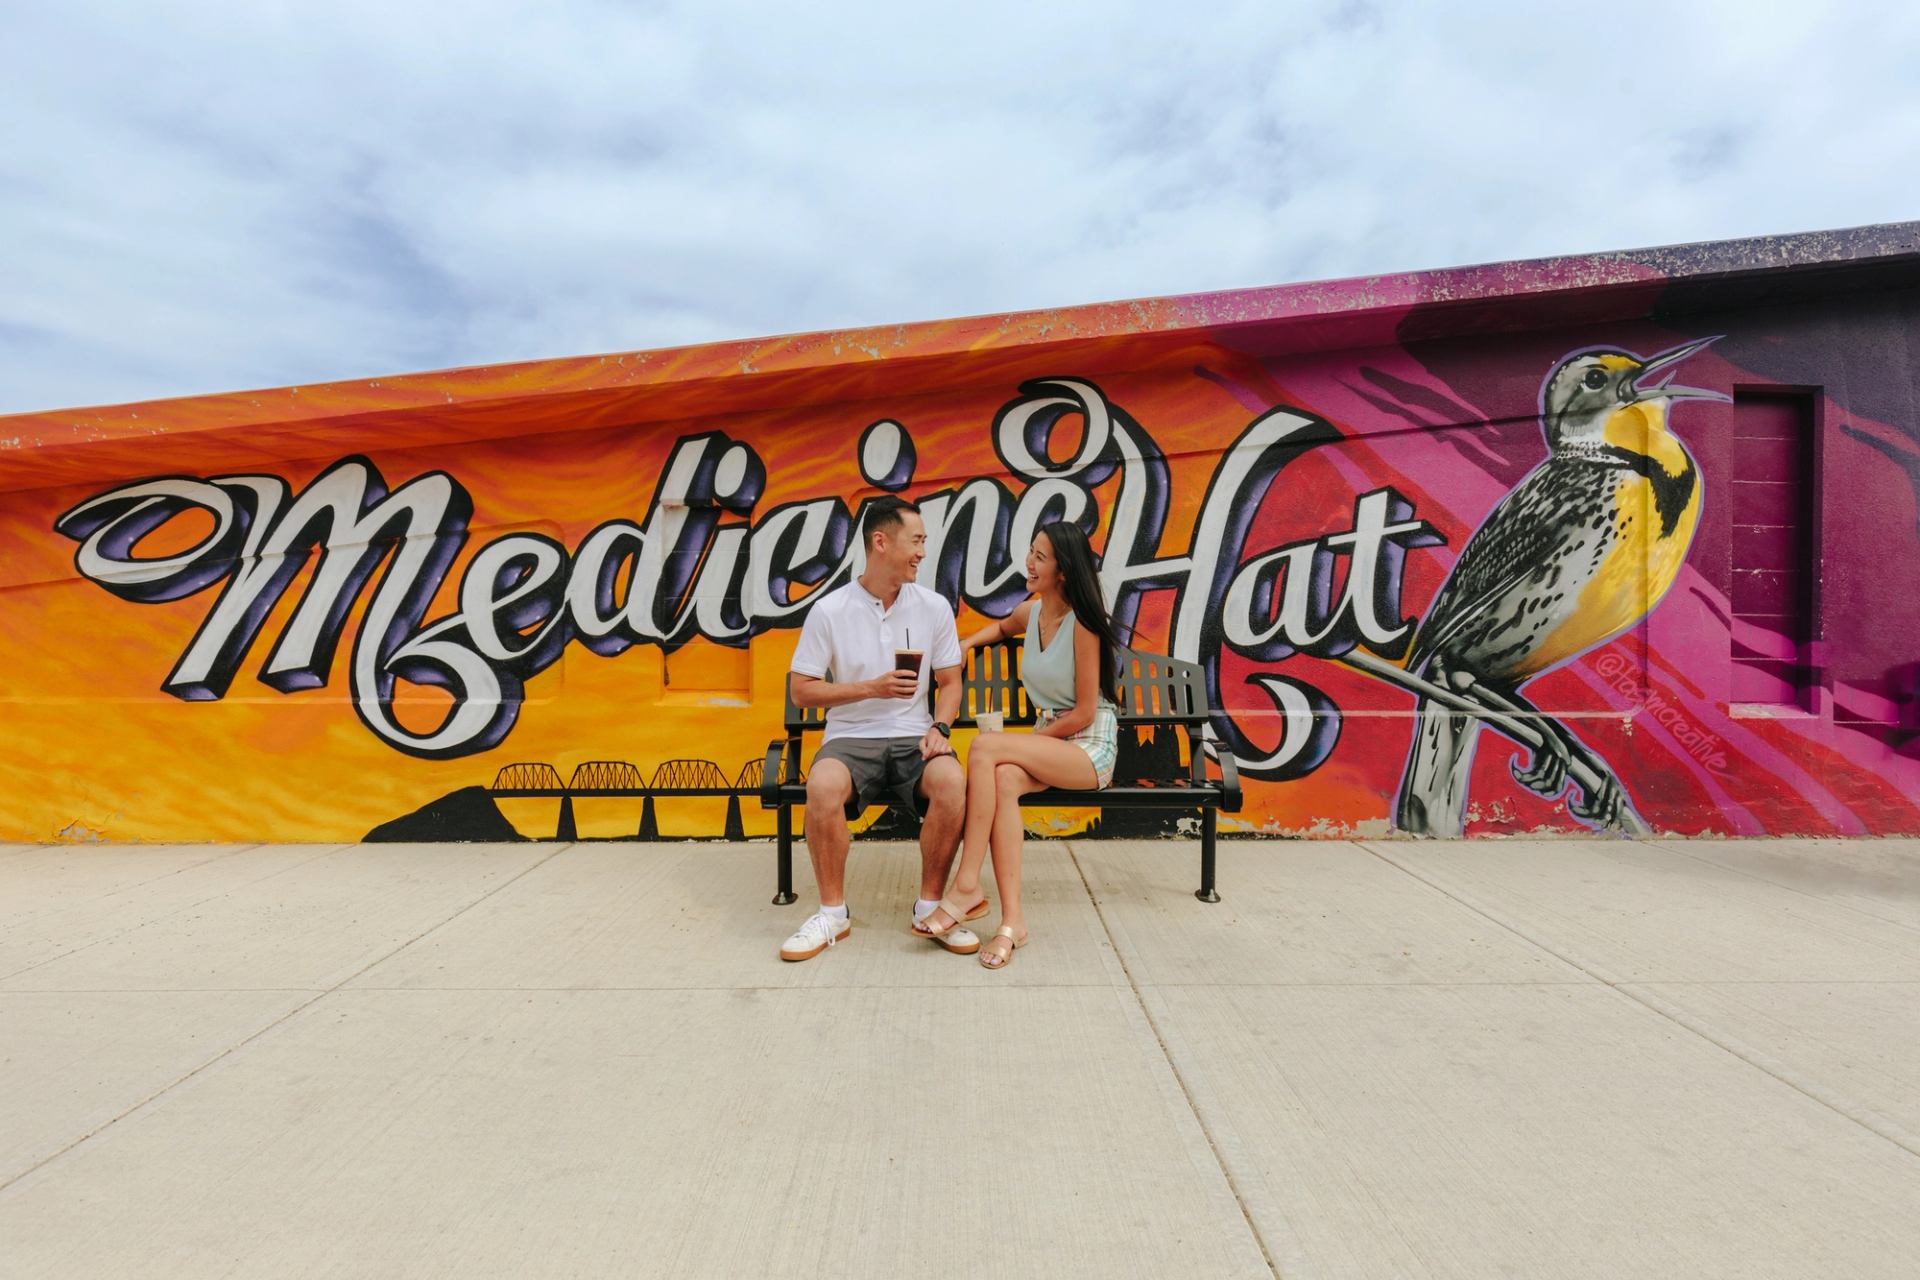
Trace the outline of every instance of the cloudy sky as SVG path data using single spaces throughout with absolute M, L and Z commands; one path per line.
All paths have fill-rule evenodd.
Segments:
M 1697 4 L 1073 4 L 863 5 L 627 4 L 604 0 L 163 4 L 62 2 L 0 8 L 0 413 L 501 361 L 1920 218 L 1920 6 Z

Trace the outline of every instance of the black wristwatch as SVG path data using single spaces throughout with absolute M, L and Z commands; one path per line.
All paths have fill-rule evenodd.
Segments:
M 933 721 L 932 728 L 940 733 L 943 737 L 951 739 L 951 726 L 945 722 Z

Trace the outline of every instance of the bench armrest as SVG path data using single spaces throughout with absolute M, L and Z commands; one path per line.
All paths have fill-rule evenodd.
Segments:
M 1206 736 L 1203 740 L 1206 751 L 1216 759 L 1221 769 L 1223 793 L 1221 808 L 1223 812 L 1236 813 L 1242 809 L 1243 795 L 1238 774 L 1236 757 L 1230 749 L 1217 750 L 1217 741 Z
M 1188 741 L 1191 784 L 1197 787 L 1211 786 L 1215 783 L 1205 763 L 1210 757 L 1219 767 L 1219 785 L 1221 792 L 1220 811 L 1232 813 L 1241 810 L 1243 798 L 1236 760 L 1231 750 L 1221 750 L 1221 745 L 1211 734 L 1207 725 L 1203 722 L 1199 727 L 1185 726 Z
M 780 807 L 779 790 L 782 781 L 781 770 L 783 763 L 783 756 L 789 746 L 789 739 L 774 739 L 770 743 L 764 762 L 760 790 L 760 802 L 763 808 L 776 809 Z M 791 744 L 797 761 L 799 743 L 795 739 Z

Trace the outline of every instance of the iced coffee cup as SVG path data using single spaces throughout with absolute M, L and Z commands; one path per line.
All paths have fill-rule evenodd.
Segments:
M 921 650 L 904 648 L 895 650 L 895 669 L 901 671 L 907 671 L 917 676 L 921 669 L 923 654 Z

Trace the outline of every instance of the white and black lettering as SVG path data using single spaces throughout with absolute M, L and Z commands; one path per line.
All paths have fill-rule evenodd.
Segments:
M 601 522 L 572 550 L 540 534 L 510 533 L 481 545 L 464 567 L 453 614 L 422 620 L 465 541 L 473 502 L 452 476 L 432 471 L 389 490 L 371 462 L 354 456 L 334 463 L 294 495 L 279 476 L 161 477 L 133 481 L 74 506 L 54 526 L 75 542 L 78 571 L 119 597 L 144 604 L 170 600 L 226 584 L 162 688 L 183 699 L 220 699 L 285 591 L 318 552 L 300 601 L 261 667 L 259 680 L 285 693 L 327 684 L 343 625 L 383 564 L 351 651 L 350 681 L 356 713 L 379 738 L 410 754 L 439 759 L 486 750 L 506 739 L 520 711 L 525 686 L 573 643 L 608 658 L 638 643 L 672 650 L 696 637 L 738 647 L 770 629 L 798 627 L 815 596 L 860 572 L 862 511 L 831 495 L 757 511 L 768 470 L 752 446 L 712 430 L 675 440 L 644 517 Z M 1173 591 L 1169 652 L 1206 668 L 1213 705 L 1224 708 L 1220 677 L 1223 650 L 1268 665 L 1302 652 L 1332 657 L 1359 645 L 1397 657 L 1412 629 L 1398 609 L 1404 552 L 1439 540 L 1391 488 L 1360 495 L 1348 529 L 1265 548 L 1248 547 L 1251 531 L 1279 474 L 1302 453 L 1339 436 L 1325 421 L 1282 407 L 1256 417 L 1219 460 L 1183 551 L 1161 554 L 1172 484 L 1166 456 L 1143 428 L 1085 378 L 1028 381 L 996 414 L 990 432 L 1007 474 L 976 477 L 918 498 L 929 536 L 923 583 L 989 616 L 1002 616 L 1025 595 L 1020 563 L 1037 528 L 1059 518 L 1091 531 L 1108 515 L 1100 578 L 1117 622 L 1129 632 L 1147 594 Z M 1293 676 L 1262 670 L 1247 677 L 1271 708 L 1219 716 L 1216 727 L 1252 777 L 1297 777 L 1322 761 L 1339 733 L 1339 712 L 1321 691 Z M 908 428 L 884 418 L 861 433 L 852 462 L 869 485 L 896 492 L 910 484 L 917 456 Z M 396 681 L 443 688 L 453 701 L 437 726 L 410 730 L 392 714 Z M 140 542 L 179 514 L 203 510 L 214 527 L 191 548 L 164 556 L 139 557 Z

